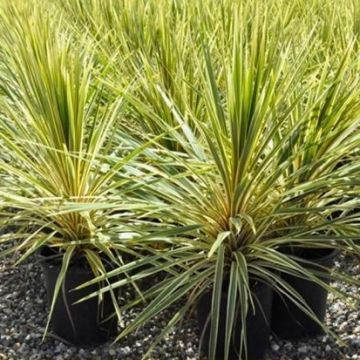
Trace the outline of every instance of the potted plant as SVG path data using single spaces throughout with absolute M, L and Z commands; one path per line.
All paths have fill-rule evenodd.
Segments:
M 354 74 L 353 60 L 354 48 L 350 45 L 339 62 L 320 64 L 312 69 L 313 73 L 320 81 L 312 82 L 312 89 L 306 94 L 306 100 L 299 104 L 298 109 L 289 119 L 288 126 L 295 127 L 305 118 L 309 118 L 298 130 L 295 136 L 286 142 L 287 156 L 291 165 L 286 168 L 284 175 L 288 180 L 282 190 L 285 194 L 280 216 L 275 217 L 274 231 L 282 245 L 281 251 L 285 252 L 301 265 L 312 271 L 328 285 L 330 281 L 330 274 L 334 259 L 341 249 L 346 250 L 347 246 L 353 252 L 358 252 L 354 234 L 354 222 L 356 217 L 351 214 L 357 206 L 356 179 L 359 166 L 357 151 L 359 146 L 358 133 L 360 124 L 358 119 L 360 110 L 357 99 L 359 92 L 359 79 Z M 276 335 L 291 339 L 318 335 L 324 330 L 317 320 L 324 322 L 328 289 L 316 282 L 284 274 L 283 279 L 301 295 L 317 317 L 316 322 L 295 305 L 278 294 L 274 295 L 272 328 Z M 275 141 L 284 142 L 280 132 Z M 351 161 L 343 161 L 347 156 L 351 157 Z M 283 241 L 286 237 L 290 241 L 286 244 Z
M 205 50 L 205 68 L 199 89 L 195 89 L 205 107 L 199 120 L 188 106 L 184 115 L 178 108 L 176 103 L 161 88 L 157 89 L 170 111 L 171 120 L 162 118 L 159 122 L 178 142 L 182 151 L 174 152 L 159 144 L 164 158 L 157 174 L 162 177 L 154 186 L 149 185 L 146 190 L 153 195 L 152 202 L 158 202 L 162 210 L 152 213 L 164 224 L 172 221 L 185 226 L 196 226 L 187 236 L 176 237 L 176 231 L 161 240 L 166 246 L 153 249 L 151 256 L 136 260 L 82 285 L 79 289 L 130 271 L 136 272 L 131 278 L 115 283 L 116 288 L 155 274 L 160 269 L 167 271 L 169 275 L 143 291 L 142 297 L 126 304 L 123 310 L 136 306 L 145 299 L 149 302 L 144 311 L 119 335 L 118 340 L 133 331 L 176 302 L 183 303 L 146 354 L 144 359 L 163 336 L 190 311 L 196 307 L 202 337 L 200 349 L 210 359 L 263 359 L 268 344 L 273 290 L 292 300 L 309 316 L 317 318 L 300 294 L 284 281 L 280 274 L 284 273 L 312 280 L 326 287 L 324 282 L 289 256 L 278 250 L 280 244 L 290 240 L 274 235 L 273 225 L 290 195 L 281 191 L 287 180 L 283 173 L 291 163 L 287 156 L 286 142 L 298 131 L 296 127 L 287 126 L 289 112 L 296 107 L 300 98 L 288 96 L 303 79 L 308 69 L 295 63 L 287 67 L 289 48 L 285 42 L 266 36 L 266 20 L 258 16 L 255 24 L 248 33 L 234 31 L 234 42 L 231 60 L 224 55 L 224 64 L 217 64 L 215 72 L 210 52 Z M 100 291 L 92 293 L 83 300 L 108 292 L 113 287 L 105 286 Z M 273 137 L 282 130 L 282 143 L 274 145 Z M 167 127 L 175 118 L 179 128 Z M 321 188 L 315 182 L 311 187 L 314 192 Z M 188 124 L 189 119 L 195 125 L 194 132 Z M 306 228 L 303 234 L 309 234 L 315 230 Z M 133 101 L 141 108 L 147 105 Z M 149 266 L 146 270 L 138 269 L 145 265 Z M 222 81 L 226 84 L 222 87 L 218 84 Z
M 136 185 L 136 176 L 124 170 L 146 145 L 131 145 L 125 138 L 124 142 L 113 129 L 121 114 L 121 99 L 109 104 L 103 103 L 90 48 L 73 49 L 73 38 L 68 33 L 64 36 L 61 22 L 57 24 L 37 8 L 9 6 L 1 16 L 2 30 L 1 41 L 5 67 L 1 73 L 2 88 L 4 95 L 2 99 L 0 129 L 0 147 L 5 156 L 0 158 L 0 168 L 2 173 L 1 202 L 2 209 L 1 222 L 14 226 L 14 232 L 2 235 L 0 242 L 9 244 L 1 250 L 2 257 L 15 252 L 18 256 L 17 264 L 36 252 L 43 268 L 49 300 L 49 318 L 45 333 L 51 319 L 54 332 L 68 342 L 79 345 L 92 345 L 105 341 L 116 333 L 117 321 L 113 314 L 116 309 L 116 290 L 80 305 L 72 305 L 79 299 L 90 292 L 72 292 L 73 288 L 122 264 L 122 254 L 129 254 L 136 258 L 136 253 L 125 247 L 121 241 L 133 231 L 130 224 L 136 220 L 136 208 L 148 209 L 146 202 L 132 199 Z M 122 158 L 105 165 L 104 158 L 110 158 L 113 151 Z M 112 179 L 114 174 L 118 175 L 117 182 Z M 98 289 L 97 284 L 91 291 Z

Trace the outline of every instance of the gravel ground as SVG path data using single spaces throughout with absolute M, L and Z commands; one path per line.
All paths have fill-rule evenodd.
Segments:
M 9 268 L 9 263 L 0 263 L 0 360 L 71 360 L 110 360 L 114 359 L 131 360 L 139 360 L 153 337 L 164 326 L 168 313 L 163 316 L 123 341 L 114 345 L 109 343 L 100 347 L 81 349 L 70 346 L 58 341 L 51 333 L 43 343 L 42 336 L 47 317 L 45 295 L 41 272 L 38 265 L 30 261 L 15 268 Z M 323 336 L 303 342 L 276 341 L 272 339 L 268 356 L 269 360 L 285 360 L 360 359 L 360 314 L 355 307 L 343 303 L 330 295 L 326 323 L 346 342 L 346 346 L 340 347 L 328 336 Z M 174 330 L 165 341 L 160 344 L 155 351 L 152 359 L 200 360 L 197 354 L 198 342 L 198 332 L 194 320 L 185 320 L 181 328 Z M 360 269 L 353 259 L 345 259 L 342 263 L 347 269 L 351 269 L 351 275 L 360 277 Z M 349 292 L 358 293 L 358 288 L 337 284 L 333 284 Z M 126 315 L 125 322 L 132 318 L 135 314 L 131 313 Z

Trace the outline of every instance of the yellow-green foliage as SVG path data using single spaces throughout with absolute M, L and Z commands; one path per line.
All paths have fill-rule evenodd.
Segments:
M 164 330 L 160 338 L 176 323 L 210 286 L 214 286 L 209 360 L 215 360 L 216 329 L 223 278 L 228 282 L 230 303 L 227 316 L 227 340 L 231 338 L 234 307 L 240 301 L 244 321 L 251 304 L 251 279 L 265 282 L 297 303 L 310 316 L 314 315 L 301 297 L 282 281 L 280 272 L 308 278 L 325 287 L 329 286 L 289 256 L 278 251 L 281 246 L 331 248 L 358 253 L 359 223 L 360 120 L 359 0 L 99 0 L 3 1 L 0 8 L 0 169 L 2 180 L 0 191 L 1 224 L 14 223 L 18 230 L 14 235 L 1 236 L 0 242 L 15 240 L 16 245 L 8 251 L 21 251 L 25 258 L 45 243 L 60 248 L 65 255 L 58 288 L 71 257 L 84 252 L 99 282 L 118 275 L 123 276 L 114 286 L 124 286 L 163 270 L 170 275 L 124 307 L 130 308 L 147 298 L 151 303 L 120 336 L 126 335 L 190 292 L 189 299 Z M 104 253 L 120 267 L 110 274 L 106 274 L 102 261 Z M 127 253 L 138 260 L 123 265 L 122 253 Z M 224 356 L 226 360 L 230 344 L 228 340 Z M 354 281 L 342 274 L 341 279 Z M 111 291 L 110 285 L 100 291 Z M 241 340 L 246 344 L 244 331 Z

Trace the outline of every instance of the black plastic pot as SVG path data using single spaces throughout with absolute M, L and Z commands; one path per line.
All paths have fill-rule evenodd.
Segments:
M 51 320 L 52 330 L 59 337 L 69 343 L 79 346 L 94 346 L 105 342 L 116 335 L 117 327 L 117 320 L 115 316 L 110 317 L 115 311 L 109 291 L 105 293 L 101 302 L 99 302 L 97 297 L 88 300 L 78 304 L 73 304 L 77 301 L 98 289 L 98 285 L 93 285 L 78 291 L 70 291 L 79 285 L 91 280 L 94 276 L 90 269 L 85 267 L 83 263 L 79 264 L 70 264 L 65 280 L 57 298 Z M 38 257 L 42 265 L 47 292 L 49 306 L 53 298 L 55 285 L 58 277 L 61 265 L 59 261 L 55 262 L 49 259 L 50 252 L 49 248 L 43 247 L 38 255 Z
M 300 309 L 290 300 L 274 292 L 271 328 L 275 335 L 280 338 L 292 340 L 317 336 L 323 333 L 322 327 Z M 282 278 L 300 294 L 320 321 L 323 322 L 325 317 L 328 291 L 314 282 L 282 273 Z M 319 277 L 328 284 L 330 281 L 329 272 L 322 269 L 317 266 L 319 265 L 331 269 L 334 264 L 334 257 L 338 254 L 337 250 L 329 249 L 308 249 L 302 252 L 301 257 L 305 259 L 313 262 L 317 265 L 306 265 L 306 268 L 324 272 L 324 276 Z
M 255 308 L 255 314 L 250 307 L 246 324 L 247 330 L 247 351 L 249 360 L 258 360 L 263 359 L 269 344 L 269 336 L 271 316 L 272 300 L 272 289 L 266 285 L 260 284 L 253 287 L 253 293 Z M 204 356 L 208 356 L 209 352 L 209 343 L 211 322 L 207 321 L 211 311 L 211 306 L 212 292 L 210 291 L 202 296 L 197 306 L 197 317 L 200 330 L 203 334 L 201 348 L 201 352 Z M 220 312 L 220 317 L 218 331 L 218 335 L 216 355 L 216 360 L 224 359 L 225 334 L 227 303 L 227 293 L 225 290 L 221 299 Z M 242 325 L 239 311 L 236 312 L 234 321 L 235 327 L 232 338 L 229 355 L 230 360 L 237 360 L 240 349 L 240 338 Z

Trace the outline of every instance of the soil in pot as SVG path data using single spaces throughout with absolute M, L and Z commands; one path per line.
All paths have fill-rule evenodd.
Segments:
M 322 334 L 323 330 L 321 326 L 297 307 L 292 301 L 274 292 L 271 328 L 275 335 L 281 338 L 290 340 L 313 337 Z M 316 283 L 286 274 L 282 274 L 282 278 L 300 294 L 321 322 L 325 319 L 328 291 Z M 323 266 L 330 270 L 334 264 L 334 259 L 338 252 L 332 249 L 306 249 L 301 252 L 301 257 L 309 261 L 313 261 L 316 265 L 305 265 L 309 269 L 313 269 L 319 271 L 324 271 L 324 275 L 320 278 L 329 285 L 330 280 L 329 272 L 319 268 L 317 265 Z
M 246 325 L 247 331 L 247 348 L 248 360 L 257 360 L 264 359 L 266 351 L 269 345 L 269 336 L 271 316 L 272 300 L 272 289 L 268 286 L 264 284 L 258 284 L 253 287 L 253 294 L 255 309 L 255 313 L 249 308 Z M 209 343 L 211 322 L 207 321 L 211 311 L 211 305 L 212 293 L 210 290 L 201 297 L 197 306 L 197 317 L 200 330 L 203 334 L 201 348 L 201 352 L 204 356 L 208 356 L 209 352 Z M 220 314 L 216 355 L 216 359 L 220 360 L 224 358 L 225 335 L 227 304 L 227 293 L 225 290 L 221 299 L 220 310 Z M 235 317 L 233 334 L 229 354 L 229 360 L 238 360 L 240 347 L 241 325 L 241 317 L 238 310 Z
M 77 262 L 72 262 L 68 270 L 63 285 L 58 296 L 51 319 L 52 331 L 63 340 L 74 345 L 81 346 L 93 346 L 98 345 L 107 341 L 116 335 L 117 327 L 117 320 L 116 316 L 111 316 L 115 311 L 110 292 L 106 292 L 103 296 L 102 302 L 96 297 L 78 304 L 73 304 L 77 301 L 91 293 L 98 290 L 98 285 L 93 285 L 78 291 L 70 291 L 74 288 L 94 278 L 93 273 L 83 260 Z M 43 247 L 40 252 L 38 257 L 41 263 L 43 270 L 47 292 L 48 302 L 50 306 L 53 296 L 55 286 L 62 262 L 53 259 L 53 253 L 51 249 L 47 247 Z M 118 291 L 114 290 L 115 296 L 117 296 Z

